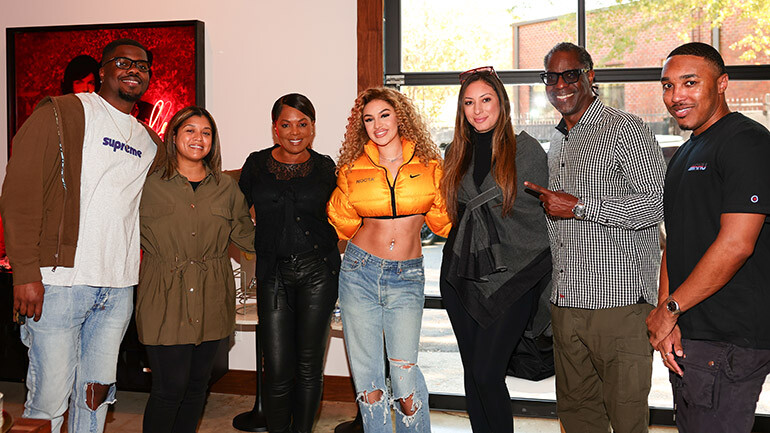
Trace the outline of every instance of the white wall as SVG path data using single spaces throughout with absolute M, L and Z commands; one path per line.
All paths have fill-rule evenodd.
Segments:
M 293 2 L 261 0 L 135 0 L 128 2 L 106 2 L 102 0 L 80 0 L 75 3 L 51 0 L 0 0 L 0 48 L 3 52 L 0 56 L 0 131 L 7 131 L 6 47 L 5 28 L 14 27 L 181 20 L 199 20 L 205 22 L 206 105 L 217 121 L 223 146 L 223 169 L 239 169 L 249 153 L 271 145 L 269 110 L 276 98 L 286 93 L 299 92 L 309 97 L 316 107 L 317 117 L 315 150 L 335 157 L 343 134 L 347 116 L 355 98 L 357 74 L 356 29 L 356 0 L 298 0 Z M 348 369 L 340 342 L 334 339 L 327 360 L 327 374 L 340 375 Z M 4 179 L 7 156 L 6 132 L 0 134 L 0 179 Z
M 4 30 L 0 34 L 0 104 L 2 111 L 0 118 L 0 131 L 7 130 L 6 48 L 5 27 L 15 27 L 179 20 L 199 20 L 205 22 L 206 105 L 217 121 L 223 146 L 223 169 L 239 169 L 249 152 L 271 145 L 269 112 L 273 102 L 281 95 L 291 92 L 304 93 L 314 103 L 318 116 L 314 149 L 335 156 L 343 135 L 345 123 L 356 94 L 356 0 L 299 0 L 290 2 L 265 0 L 136 0 L 129 2 L 106 2 L 102 0 L 80 0 L 76 3 L 49 0 L 0 1 L 0 24 Z M 7 140 L 4 132 L 0 136 L 0 179 L 4 178 L 7 158 Z

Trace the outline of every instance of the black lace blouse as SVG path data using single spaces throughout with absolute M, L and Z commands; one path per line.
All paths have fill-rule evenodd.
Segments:
M 294 164 L 283 163 L 275 159 L 271 153 L 269 158 L 266 159 L 267 170 L 274 174 L 277 180 L 289 180 L 295 178 L 305 177 L 311 173 L 314 166 L 314 159 L 310 158 L 305 162 Z
M 255 247 L 257 255 L 257 278 L 262 279 L 274 270 L 277 258 L 314 250 L 329 263 L 330 272 L 336 275 L 339 268 L 339 256 L 336 233 L 327 220 L 326 205 L 330 196 L 336 185 L 335 164 L 331 158 L 311 150 L 308 161 L 298 164 L 284 164 L 271 157 L 275 146 L 251 154 L 244 163 L 239 183 L 249 205 L 253 205 L 256 219 Z

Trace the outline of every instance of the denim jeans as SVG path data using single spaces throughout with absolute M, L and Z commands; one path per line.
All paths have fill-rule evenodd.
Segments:
M 60 432 L 64 413 L 69 405 L 68 432 L 103 432 L 108 405 L 115 401 L 116 368 L 119 348 L 133 310 L 133 288 L 104 288 L 88 286 L 74 286 L 70 287 L 45 285 L 44 301 L 41 319 L 37 322 L 30 319 L 21 328 L 21 339 L 29 349 L 29 366 L 27 374 L 28 393 L 23 416 L 28 418 L 51 419 L 53 433 Z M 106 398 L 95 410 L 91 410 L 86 403 L 89 384 L 105 385 L 109 386 Z
M 423 257 L 402 261 L 385 260 L 371 255 L 349 241 L 342 264 L 339 281 L 339 297 L 347 350 L 352 374 L 366 433 L 392 433 L 390 406 L 396 410 L 396 432 L 430 432 L 428 393 L 423 375 L 417 364 L 418 348 L 424 301 L 424 280 Z M 390 380 L 393 396 L 389 395 L 385 374 L 385 358 L 386 354 L 390 365 Z M 412 405 L 405 415 L 401 402 L 411 398 Z M 383 394 L 380 398 L 372 403 L 370 395 L 379 391 Z

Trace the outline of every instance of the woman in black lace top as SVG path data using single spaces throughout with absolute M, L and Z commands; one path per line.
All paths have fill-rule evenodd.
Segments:
M 340 261 L 336 232 L 327 221 L 326 204 L 336 184 L 335 165 L 332 159 L 311 149 L 315 130 L 315 111 L 311 102 L 302 94 L 288 94 L 278 99 L 272 108 L 273 147 L 252 153 L 244 164 L 239 183 L 249 205 L 254 207 L 256 224 L 255 247 L 257 258 L 259 337 L 263 346 L 266 393 L 264 393 L 268 428 L 271 433 L 286 432 L 310 432 L 322 395 L 323 362 L 331 314 L 337 298 L 337 284 Z

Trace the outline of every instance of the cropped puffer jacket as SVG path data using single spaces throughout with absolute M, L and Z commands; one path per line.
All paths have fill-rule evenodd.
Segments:
M 364 147 L 364 153 L 350 165 L 345 165 L 339 169 L 336 188 L 332 194 L 327 206 L 329 221 L 335 227 L 340 239 L 350 239 L 355 235 L 365 217 L 378 218 L 396 218 L 420 214 L 424 215 L 429 228 L 439 236 L 446 237 L 451 228 L 450 220 L 439 187 L 442 174 L 441 164 L 433 159 L 425 166 L 415 154 L 415 146 L 411 141 L 402 140 L 404 162 L 399 167 L 392 185 L 389 179 L 387 169 L 379 164 L 379 154 L 375 144 L 370 141 Z

